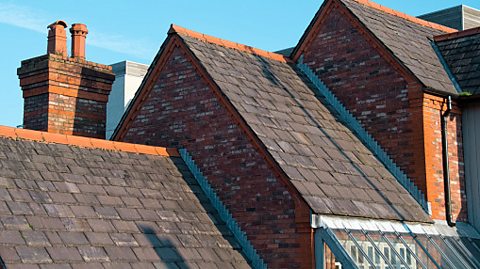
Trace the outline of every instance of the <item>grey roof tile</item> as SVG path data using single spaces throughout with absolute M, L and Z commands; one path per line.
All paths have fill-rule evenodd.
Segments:
M 58 246 L 56 247 L 48 247 L 46 248 L 50 256 L 53 260 L 53 261 L 57 263 L 60 262 L 76 262 L 83 261 L 83 260 L 77 248 L 73 247 Z
M 45 248 L 37 247 L 29 247 L 20 245 L 16 247 L 17 252 L 23 263 L 34 263 L 38 264 L 43 263 L 50 263 L 53 261 L 52 260 L 47 252 Z
M 39 231 L 24 231 L 23 230 L 22 235 L 28 246 L 37 247 L 41 246 L 42 247 L 52 246 L 48 239 L 46 235 L 43 232 Z M 0 237 L 1 239 L 1 234 Z
M 480 32 L 475 34 L 447 39 L 436 43 L 451 72 L 452 72 L 462 91 L 468 92 L 472 94 L 476 94 L 480 93 Z
M 2 230 L 4 231 L 0 231 L 0 244 L 11 245 L 21 245 L 25 243 L 24 239 L 22 237 L 21 233 L 18 231 L 12 230 L 14 231 L 6 230 Z
M 198 262 L 237 263 L 237 268 L 249 265 L 239 252 L 239 247 L 218 217 L 216 212 L 208 206 L 206 197 L 187 170 L 182 160 L 178 158 L 82 149 L 73 147 L 10 139 L 0 137 L 0 162 L 13 168 L 15 163 L 31 160 L 35 161 L 29 165 L 22 164 L 22 169 L 0 170 L 0 255 L 10 268 L 37 268 L 48 266 L 52 268 L 157 268 L 162 264 L 175 268 L 187 263 L 194 266 Z M 226 259 L 215 256 L 216 260 L 205 259 L 195 249 L 203 246 L 202 242 L 211 242 L 209 248 L 227 251 L 231 255 Z M 44 156 L 52 156 L 39 163 L 39 151 Z M 103 169 L 107 170 L 101 177 L 96 173 Z M 49 171 L 48 165 L 52 166 L 54 171 Z M 25 172 L 26 168 L 33 171 Z
M 137 261 L 137 259 L 134 253 L 130 247 L 118 246 L 106 246 L 105 249 L 109 257 L 112 261 L 124 261 L 133 262 Z
M 10 246 L 8 246 L 0 245 L 0 257 L 2 257 L 3 261 L 10 264 L 15 263 L 17 263 L 21 261 L 15 249 Z
M 40 268 L 43 269 L 70 269 L 72 268 L 70 264 L 65 263 L 61 264 L 57 264 L 57 263 L 55 264 L 44 264 L 40 265 Z

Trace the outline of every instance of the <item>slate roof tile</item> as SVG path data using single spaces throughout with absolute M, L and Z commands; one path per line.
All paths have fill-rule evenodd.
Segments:
M 321 98 L 316 97 L 309 85 L 290 64 L 197 39 L 184 33 L 177 33 L 200 61 L 231 103 L 255 133 L 307 202 L 315 213 L 429 222 L 430 218 L 413 199 L 408 200 L 398 199 L 397 193 L 409 195 L 374 156 L 355 136 L 349 129 L 342 125 Z M 410 212 L 399 213 L 396 207 L 404 206 L 410 208 Z M 373 201 L 379 205 L 369 210 L 365 206 Z M 237 69 L 238 64 L 242 69 L 242 75 L 229 71 Z M 354 193 L 345 191 L 352 188 L 362 189 Z M 419 29 L 430 34 L 430 30 Z
M 464 31 L 465 34 L 459 36 L 438 40 L 436 43 L 446 63 L 453 74 L 456 81 L 459 85 L 462 91 L 468 92 L 475 95 L 480 93 L 480 32 L 479 28 Z
M 109 152 L 97 149 L 84 149 L 71 146 L 50 144 L 0 137 L 0 161 L 10 166 L 27 159 L 33 160 L 34 164 L 21 166 L 24 171 L 12 169 L 0 175 L 0 253 L 8 268 L 19 268 L 40 265 L 55 268 L 86 268 L 90 269 L 99 268 L 157 268 L 162 261 L 172 268 L 187 264 L 194 266 L 203 262 L 235 264 L 238 269 L 249 265 L 239 252 L 239 247 L 213 209 L 200 203 L 209 203 L 180 158 L 120 152 Z M 204 257 L 197 252 L 197 248 L 208 248 L 207 252 L 226 251 L 232 255 L 227 257 L 211 256 Z M 56 172 L 48 171 L 43 164 L 56 165 Z M 61 157 L 63 151 L 73 153 Z M 205 247 L 202 242 L 214 242 Z M 43 159 L 44 155 L 54 157 Z M 58 167 L 67 167 L 67 170 Z
M 50 263 L 53 261 L 52 260 L 47 252 L 45 248 L 38 247 L 34 247 L 22 246 L 20 245 L 16 247 L 17 252 L 23 263 L 34 263 L 38 264 L 43 263 Z

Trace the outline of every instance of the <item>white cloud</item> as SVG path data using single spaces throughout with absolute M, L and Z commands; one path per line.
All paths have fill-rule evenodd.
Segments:
M 41 33 L 47 33 L 46 27 L 47 29 L 48 22 L 41 18 L 38 11 L 34 11 L 28 7 L 20 6 L 14 4 L 4 3 L 0 3 L 0 23 L 7 24 L 9 25 L 26 29 Z
M 104 49 L 145 59 L 150 59 L 155 52 L 156 47 L 146 40 L 138 39 L 133 41 L 123 35 L 102 33 L 90 29 L 87 39 L 87 45 L 89 45 Z M 47 19 L 50 17 L 40 10 L 34 10 L 28 7 L 9 3 L 0 3 L 0 23 L 26 29 L 40 33 L 47 34 L 47 26 L 52 22 Z

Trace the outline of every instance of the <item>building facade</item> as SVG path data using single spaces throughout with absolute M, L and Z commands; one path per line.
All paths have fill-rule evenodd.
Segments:
M 480 246 L 478 198 L 480 184 L 476 164 L 479 78 L 478 63 L 479 28 L 462 31 L 410 16 L 365 0 L 325 0 L 295 48 L 281 53 L 269 52 L 172 25 L 164 42 L 148 70 L 128 62 L 107 66 L 85 61 L 86 25 L 72 25 L 72 54 L 67 56 L 65 22 L 59 21 L 51 25 L 47 55 L 23 61 L 19 73 L 25 100 L 25 129 L 0 128 L 0 190 L 5 194 L 0 197 L 0 220 L 5 230 L 0 233 L 0 255 L 5 266 L 63 266 L 69 268 L 370 268 L 480 268 Z M 109 120 L 108 113 L 113 113 L 112 123 L 120 120 L 110 140 L 101 139 Z M 113 88 L 113 73 L 118 74 Z

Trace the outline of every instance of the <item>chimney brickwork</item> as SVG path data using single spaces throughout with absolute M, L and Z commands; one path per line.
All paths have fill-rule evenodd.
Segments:
M 110 66 L 90 62 L 85 60 L 85 38 L 88 31 L 84 24 L 74 24 L 71 29 L 72 37 L 72 56 L 68 58 L 66 47 L 66 24 L 60 20 L 49 26 L 50 30 L 46 55 L 22 61 L 21 66 L 17 71 L 19 77 L 24 99 L 24 128 L 64 134 L 76 135 L 99 138 L 105 138 L 106 114 L 106 107 L 112 84 L 115 78 Z

